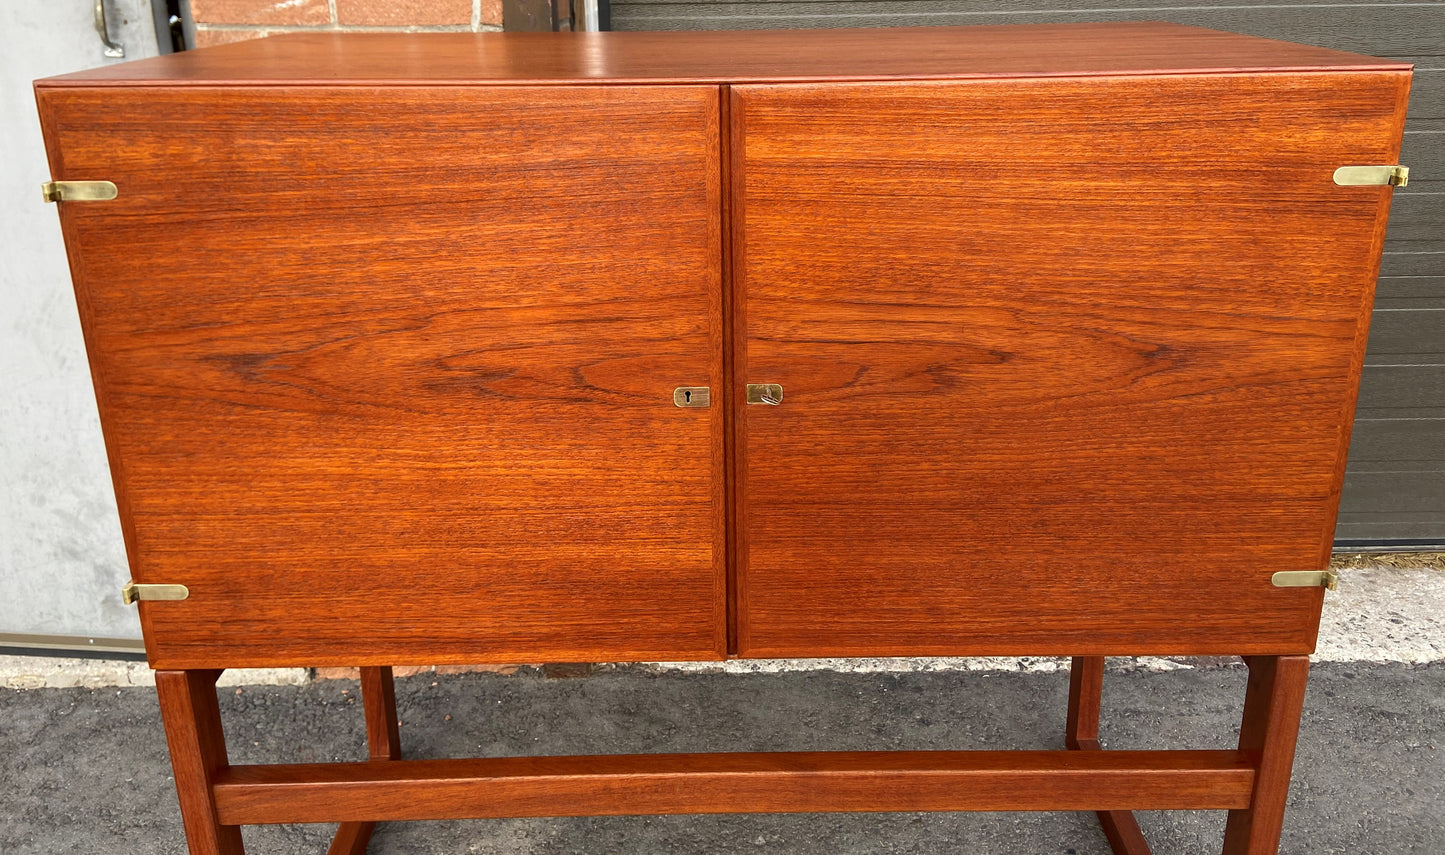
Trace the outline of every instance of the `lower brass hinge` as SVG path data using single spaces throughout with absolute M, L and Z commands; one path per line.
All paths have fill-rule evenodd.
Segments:
M 1343 166 L 1334 171 L 1333 180 L 1335 184 L 1343 186 L 1376 186 L 1383 185 L 1404 187 L 1408 185 L 1409 168 L 1401 165 Z
M 1338 586 L 1338 576 L 1334 571 L 1284 571 L 1273 573 L 1271 580 L 1272 584 L 1277 587 L 1322 587 L 1333 592 Z
M 105 201 L 117 198 L 118 192 L 116 185 L 109 181 L 51 181 L 41 185 L 45 202 L 78 201 Z
M 176 601 L 188 599 L 189 591 L 186 586 L 177 584 L 142 584 L 129 581 L 122 587 L 122 600 L 124 604 L 129 605 L 141 600 L 163 600 Z

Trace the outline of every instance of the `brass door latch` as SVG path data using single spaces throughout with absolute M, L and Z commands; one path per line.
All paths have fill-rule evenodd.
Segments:
M 782 404 L 783 394 L 783 387 L 778 384 L 746 384 L 746 403 L 751 404 L 762 404 L 776 406 Z

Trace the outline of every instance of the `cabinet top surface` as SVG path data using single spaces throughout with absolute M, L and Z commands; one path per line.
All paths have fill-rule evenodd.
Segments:
M 41 87 L 77 85 L 298 84 L 737 83 L 1303 71 L 1408 70 L 1411 65 L 1326 49 L 1159 22 L 875 29 L 676 32 L 417 34 L 395 33 L 295 33 L 108 66 L 39 81 Z

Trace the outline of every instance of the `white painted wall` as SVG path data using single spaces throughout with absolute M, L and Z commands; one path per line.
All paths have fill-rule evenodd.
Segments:
M 50 179 L 31 87 L 33 79 L 123 61 L 105 58 L 93 22 L 93 0 L 3 0 L 0 4 L 0 632 L 136 638 L 141 634 L 134 609 L 120 604 L 119 589 L 129 575 L 56 210 L 41 200 L 40 185 Z M 106 0 L 112 40 L 124 45 L 128 59 L 155 56 L 157 47 L 149 0 Z

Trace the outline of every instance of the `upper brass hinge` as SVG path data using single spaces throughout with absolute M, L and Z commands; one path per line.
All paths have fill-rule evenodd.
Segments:
M 166 600 L 175 601 L 188 599 L 189 591 L 186 586 L 177 584 L 142 584 L 129 581 L 122 587 L 122 600 L 124 604 L 129 605 L 141 600 Z
M 1402 187 L 1408 185 L 1409 168 L 1401 165 L 1380 165 L 1378 166 L 1343 166 L 1334 171 L 1333 179 L 1335 184 L 1345 186 L 1384 185 Z
M 1321 587 L 1332 591 L 1338 588 L 1338 576 L 1334 571 L 1284 571 L 1273 573 L 1271 580 L 1272 584 L 1277 587 Z
M 109 181 L 51 181 L 41 185 L 45 202 L 78 201 L 105 201 L 115 199 L 118 194 L 117 186 Z

